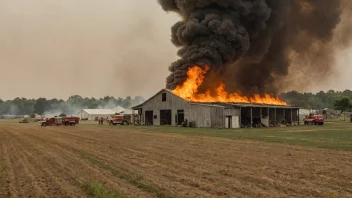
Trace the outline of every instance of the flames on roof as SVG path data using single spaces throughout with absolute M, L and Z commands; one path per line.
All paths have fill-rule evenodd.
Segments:
M 202 93 L 199 93 L 199 89 L 204 81 L 205 75 L 209 69 L 207 65 L 204 70 L 200 66 L 195 66 L 188 69 L 186 81 L 182 84 L 176 87 L 172 92 L 176 95 L 188 101 L 193 102 L 201 102 L 210 103 L 214 102 L 231 103 L 256 104 L 264 104 L 273 105 L 290 106 L 284 101 L 279 99 L 278 96 L 272 96 L 268 94 L 261 96 L 259 94 L 255 94 L 249 97 L 245 96 L 242 96 L 235 92 L 231 93 L 226 92 L 224 82 L 219 82 L 215 92 L 209 89 Z

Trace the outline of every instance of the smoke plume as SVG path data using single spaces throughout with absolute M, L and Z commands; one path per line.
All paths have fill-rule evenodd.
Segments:
M 172 27 L 172 43 L 179 48 L 178 54 L 181 58 L 169 66 L 171 73 L 167 80 L 166 88 L 173 89 L 185 81 L 188 68 L 195 65 L 202 66 L 208 65 L 211 72 L 203 85 L 207 88 L 217 87 L 214 82 L 223 81 L 228 91 L 235 91 L 244 95 L 250 95 L 256 93 L 271 93 L 275 94 L 288 87 L 287 80 L 292 79 L 290 69 L 295 68 L 301 72 L 299 77 L 318 76 L 322 78 L 330 74 L 334 61 L 334 36 L 338 30 L 347 32 L 351 28 L 337 28 L 341 21 L 344 10 L 351 10 L 351 2 L 340 0 L 192 0 L 158 0 L 164 10 L 178 13 L 183 18 Z M 352 35 L 339 33 L 344 40 L 350 40 Z

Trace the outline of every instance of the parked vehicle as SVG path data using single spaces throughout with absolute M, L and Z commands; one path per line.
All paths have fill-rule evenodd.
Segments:
M 19 123 L 29 123 L 30 122 L 29 118 L 24 118 L 20 120 Z
M 60 125 L 69 126 L 76 126 L 74 125 L 79 124 L 79 118 L 77 117 L 52 117 L 45 119 L 46 120 L 40 122 L 40 126 L 62 126 Z
M 116 115 L 112 116 L 109 120 L 109 124 L 112 125 L 116 125 L 118 124 L 123 125 L 127 125 L 132 124 L 131 121 L 131 116 L 129 115 Z
M 305 125 L 311 124 L 314 125 L 323 125 L 324 123 L 324 119 L 323 115 L 308 115 L 310 116 L 306 116 L 303 120 Z

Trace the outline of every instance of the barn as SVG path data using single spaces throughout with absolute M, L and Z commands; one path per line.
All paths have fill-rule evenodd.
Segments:
M 80 117 L 81 120 L 95 120 L 98 116 L 98 118 L 102 117 L 105 118 L 110 117 L 116 113 L 113 110 L 109 109 L 83 109 L 77 114 L 79 118 Z
M 168 125 L 177 126 L 182 124 L 186 120 L 192 127 L 209 128 L 236 128 L 259 127 L 270 127 L 279 126 L 280 124 L 291 125 L 299 125 L 299 107 L 272 105 L 251 104 L 241 103 L 207 103 L 189 102 L 172 93 L 172 91 L 167 89 L 163 89 L 143 103 L 131 108 L 138 112 L 138 118 L 141 122 L 142 125 L 153 125 L 157 126 L 164 125 Z

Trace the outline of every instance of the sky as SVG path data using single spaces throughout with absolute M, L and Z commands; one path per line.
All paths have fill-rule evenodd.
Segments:
M 135 96 L 141 96 L 148 98 L 161 89 L 165 87 L 165 80 L 169 73 L 168 68 L 171 62 L 177 60 L 177 48 L 170 42 L 171 26 L 180 19 L 176 14 L 164 12 L 155 0 L 107 0 L 101 1 L 91 0 L 0 0 L 0 99 L 12 99 L 16 97 L 36 98 L 41 97 L 66 99 L 71 95 L 80 95 L 84 97 L 103 97 L 107 95 L 118 97 Z M 316 79 L 320 82 L 302 91 L 315 91 L 333 89 L 341 90 L 346 89 L 352 89 L 350 79 L 352 59 L 352 48 L 337 53 L 336 70 L 332 79 Z

